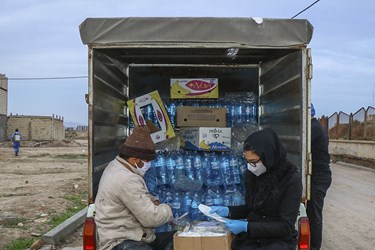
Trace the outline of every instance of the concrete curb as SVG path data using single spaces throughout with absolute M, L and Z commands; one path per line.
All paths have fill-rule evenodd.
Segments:
M 343 161 L 336 161 L 338 162 L 334 162 L 334 164 L 341 165 L 353 168 L 362 169 L 364 170 L 375 171 L 375 169 L 373 168 L 368 167 L 355 164 L 351 163 L 341 162 Z
M 65 221 L 48 232 L 42 236 L 42 239 L 45 244 L 55 245 L 83 224 L 87 213 L 88 207 L 86 207 Z

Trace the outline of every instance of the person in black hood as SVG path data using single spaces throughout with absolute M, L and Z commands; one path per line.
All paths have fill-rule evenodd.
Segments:
M 212 206 L 211 213 L 216 213 L 222 216 L 230 218 L 224 223 L 232 233 L 237 234 L 232 243 L 232 249 L 273 249 L 277 250 L 288 249 L 295 249 L 297 242 L 297 233 L 295 229 L 295 223 L 297 219 L 302 193 L 302 182 L 300 174 L 296 166 L 288 161 L 286 152 L 277 135 L 272 129 L 266 128 L 250 135 L 246 140 L 243 148 L 244 152 L 243 156 L 247 162 L 248 171 L 246 171 L 245 181 L 246 185 L 246 204 L 241 206 Z

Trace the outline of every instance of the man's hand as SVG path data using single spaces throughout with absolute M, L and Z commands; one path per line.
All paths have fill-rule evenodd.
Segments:
M 157 206 L 161 204 L 159 200 L 155 200 L 153 201 L 154 205 L 156 205 Z

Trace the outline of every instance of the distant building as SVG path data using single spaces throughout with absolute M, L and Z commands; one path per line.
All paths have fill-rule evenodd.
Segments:
M 76 128 L 77 131 L 87 131 L 88 130 L 88 126 L 84 125 L 78 125 Z
M 61 140 L 65 138 L 65 132 L 63 124 L 63 117 L 55 116 L 56 115 L 48 116 L 40 116 L 18 115 L 12 115 L 8 116 L 7 129 L 7 135 L 9 139 L 11 135 L 17 127 L 22 136 L 22 140 L 31 140 L 35 141 L 48 140 Z
M 8 103 L 7 99 L 8 93 L 8 79 L 5 74 L 0 74 L 0 141 L 6 141 L 7 139 L 7 111 Z

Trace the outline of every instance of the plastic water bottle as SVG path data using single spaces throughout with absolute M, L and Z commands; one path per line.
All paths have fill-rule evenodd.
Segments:
M 235 190 L 232 197 L 232 205 L 235 206 L 243 205 L 245 204 L 245 200 L 243 195 L 242 194 L 240 190 L 240 187 L 239 186 L 235 186 Z
M 151 194 L 155 196 L 157 196 L 158 188 L 157 190 L 158 184 L 158 179 L 157 174 L 154 167 L 151 165 L 150 169 L 145 173 L 144 178 L 145 181 L 148 189 Z
M 158 194 L 159 199 L 161 202 L 169 205 L 172 206 L 173 199 L 170 190 L 166 187 L 168 186 L 163 186 L 159 188 L 159 196 Z M 166 232 L 171 231 L 171 227 L 169 223 L 167 223 L 155 228 L 156 233 L 157 232 Z
M 252 119 L 253 115 L 253 111 L 252 106 L 254 106 L 250 103 L 244 103 L 243 106 L 243 111 L 242 118 L 243 122 L 250 122 Z
M 176 179 L 175 174 L 176 162 L 175 153 L 176 152 L 172 151 L 168 153 L 166 157 L 166 166 L 168 175 L 168 184 L 172 186 L 173 186 L 174 183 Z
M 214 186 L 215 185 L 221 185 L 222 183 L 222 176 L 219 159 L 218 159 L 217 155 L 213 154 L 209 157 L 210 159 L 211 170 L 211 174 L 210 178 Z
M 256 102 L 255 102 L 253 103 L 252 104 L 252 110 L 251 114 L 252 112 L 251 118 L 252 122 L 257 123 L 257 119 L 258 111 L 257 113 L 258 107 Z
M 159 151 L 156 155 L 155 163 L 157 174 L 158 172 L 158 180 L 159 185 L 164 185 L 168 184 L 167 171 L 165 161 L 165 157 L 164 153 Z
M 173 192 L 172 190 L 172 212 L 174 217 L 177 218 L 182 215 L 181 210 L 181 202 L 180 193 L 178 191 L 174 190 Z
M 185 212 L 189 212 L 192 205 L 192 196 L 191 192 L 183 192 L 185 193 L 181 193 L 181 209 L 180 211 L 181 215 L 185 213 Z
M 211 189 L 214 193 L 214 205 L 219 206 L 223 206 L 224 203 L 222 194 L 220 189 L 219 186 L 217 186 L 212 189 Z
M 197 180 L 201 182 L 202 183 L 204 183 L 204 178 L 203 167 L 201 155 L 197 152 L 195 151 L 193 154 L 193 163 L 195 175 L 195 180 Z
M 154 113 L 152 105 L 146 105 L 148 106 L 144 106 L 141 110 L 142 113 L 144 118 L 147 120 L 153 121 Z
M 205 204 L 205 205 L 209 206 L 213 206 L 214 204 L 215 194 L 216 193 L 212 191 L 211 188 L 209 188 L 206 193 L 205 196 L 204 200 Z
M 180 178 L 184 175 L 185 175 L 185 171 L 184 160 L 185 162 L 183 151 L 181 150 L 180 149 L 177 153 L 176 160 L 175 177 L 176 180 Z
M 239 157 L 238 160 L 239 169 L 241 177 L 241 179 L 243 179 L 245 175 L 245 173 L 247 170 L 247 162 L 241 157 Z
M 227 185 L 224 190 L 223 199 L 224 206 L 232 206 L 233 204 L 232 196 L 233 196 L 235 188 L 234 189 L 234 185 Z
M 236 107 L 235 105 L 231 103 L 229 106 L 227 121 L 229 122 L 228 126 L 231 127 L 235 124 L 236 124 Z
M 234 106 L 235 106 L 235 124 L 243 122 L 242 121 L 242 115 L 244 112 L 243 113 L 243 108 L 242 103 L 241 103 L 237 101 Z
M 167 103 L 167 112 L 169 116 L 171 123 L 174 128 L 176 127 L 176 104 L 172 101 L 171 101 Z
M 202 158 L 202 165 L 204 176 L 204 182 L 206 186 L 213 186 L 214 184 L 212 178 L 211 179 L 212 175 L 210 160 L 210 154 L 205 152 Z
M 202 215 L 199 210 L 198 207 L 201 202 L 201 197 L 198 192 L 194 192 L 192 196 L 191 206 L 189 212 L 189 217 L 191 221 L 195 221 L 200 220 L 202 219 Z
M 132 119 L 133 118 L 129 118 L 129 128 L 132 129 L 134 128 L 134 123 Z
M 168 186 L 159 186 L 157 191 L 157 195 L 156 195 L 159 199 L 161 203 L 168 203 L 167 201 L 168 199 L 167 194 L 169 191 L 169 190 Z
M 220 158 L 220 162 L 223 179 L 223 184 L 225 185 L 229 185 L 233 184 L 233 174 L 231 170 L 230 165 L 229 157 L 228 157 L 224 152 Z
M 194 180 L 195 175 L 194 171 L 193 162 L 193 158 L 191 154 L 189 153 L 188 152 L 185 156 L 185 160 L 184 164 L 185 170 L 185 174 L 189 179 Z
M 238 158 L 236 156 L 232 155 L 229 158 L 229 163 L 230 167 L 233 177 L 233 182 L 231 183 L 238 184 L 241 182 L 240 168 L 239 170 Z

